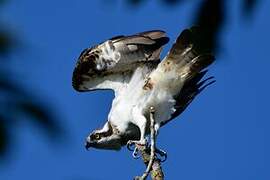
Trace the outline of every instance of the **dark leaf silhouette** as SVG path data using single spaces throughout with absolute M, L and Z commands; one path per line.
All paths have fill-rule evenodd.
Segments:
M 2 5 L 8 0 L 0 0 L 0 5 Z
M 134 6 L 136 6 L 141 5 L 144 0 L 128 0 L 129 5 Z
M 185 0 L 158 0 L 164 4 L 171 6 L 171 5 L 175 5 L 184 1 Z M 132 6 L 136 6 L 140 5 L 144 4 L 142 3 L 148 1 L 146 0 L 127 0 L 127 3 Z
M 255 8 L 258 3 L 258 0 L 243 0 L 243 13 L 246 17 L 250 17 L 254 11 Z
M 13 84 L 15 83 L 11 80 L 6 77 L 8 77 L 6 73 L 1 72 L 1 68 L 0 71 L 0 93 L 7 92 L 10 94 L 12 94 L 20 97 L 21 95 L 22 97 L 26 95 L 26 94 L 22 89 L 17 86 L 19 85 Z
M 3 30 L 0 30 L 0 55 L 6 55 L 11 49 L 13 40 L 11 38 L 9 33 Z
M 162 2 L 168 5 L 175 5 L 181 2 L 183 2 L 183 0 L 161 0 Z
M 208 31 L 206 34 L 207 34 L 206 39 L 209 39 L 209 47 L 214 51 L 218 50 L 219 45 L 218 40 L 218 36 L 221 29 L 224 24 L 225 20 L 225 8 L 224 1 L 222 0 L 204 0 L 206 1 L 202 1 L 195 16 L 194 24 L 198 25 L 202 27 Z
M 61 133 L 64 133 L 60 125 L 55 122 L 55 118 L 52 116 L 51 112 L 40 103 L 36 103 L 32 101 L 21 101 L 23 102 L 18 102 L 15 104 L 17 109 L 21 112 L 30 117 L 30 118 L 35 120 L 34 122 L 45 130 L 48 135 L 52 136 L 52 138 L 57 138 L 61 137 Z
M 0 156 L 3 156 L 7 154 L 8 147 L 10 143 L 9 132 L 7 124 L 6 126 L 7 121 L 0 113 Z
M 10 69 L 6 68 L 8 61 L 5 61 L 8 54 L 14 53 L 15 50 L 14 35 L 7 30 L 3 30 L 3 26 L 1 23 L 0 36 L 0 64 L 1 62 L 0 71 L 0 156 L 3 157 L 9 153 L 9 149 L 13 146 L 15 146 L 14 141 L 10 141 L 16 133 L 11 133 L 13 128 L 18 124 L 14 121 L 19 121 L 27 119 L 31 120 L 43 130 L 44 130 L 45 134 L 52 138 L 50 140 L 55 140 L 64 135 L 63 127 L 59 125 L 58 121 L 50 110 L 32 94 L 28 92 L 28 88 L 18 84 L 17 82 L 9 78 L 8 74 L 10 74 Z M 0 0 L 0 6 L 6 1 Z

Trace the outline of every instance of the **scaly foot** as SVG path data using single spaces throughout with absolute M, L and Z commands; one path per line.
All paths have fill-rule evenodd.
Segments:
M 143 146 L 147 146 L 147 142 L 146 139 L 142 139 L 138 141 L 133 140 L 129 140 L 127 143 L 128 146 L 132 146 L 136 144 L 136 145 Z

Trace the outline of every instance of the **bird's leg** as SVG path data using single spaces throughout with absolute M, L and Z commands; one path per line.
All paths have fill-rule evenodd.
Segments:
M 129 140 L 127 144 L 129 146 L 134 144 L 142 146 L 145 146 L 147 143 L 145 136 L 146 127 L 147 121 L 145 117 L 145 116 L 142 115 L 139 111 L 135 109 L 133 113 L 133 115 L 136 120 L 136 125 L 139 127 L 140 131 L 140 140 Z
M 141 127 L 143 128 L 143 132 L 142 130 L 141 133 L 140 140 L 130 140 L 127 142 L 127 146 L 129 150 L 132 150 L 131 147 L 132 146 L 136 144 L 137 145 L 142 146 L 146 146 L 147 144 L 147 142 L 145 136 L 145 127 Z M 136 150 L 137 152 L 137 148 L 135 146 L 134 152 L 134 154 Z
M 146 119 L 144 116 L 140 116 L 140 119 L 138 119 L 139 124 L 137 124 L 140 129 L 141 134 L 140 138 L 141 139 L 137 141 L 135 140 L 129 140 L 127 143 L 127 147 L 130 151 L 134 151 L 133 152 L 132 155 L 134 159 L 138 159 L 140 156 L 138 152 L 138 150 L 137 146 L 147 146 L 147 142 L 145 136 Z M 131 148 L 134 144 L 135 146 L 134 150 L 131 149 L 133 148 Z
M 147 146 L 147 142 L 145 136 L 145 130 L 147 121 L 145 117 L 140 113 L 138 109 L 134 109 L 133 114 L 133 116 L 136 120 L 136 125 L 139 127 L 140 131 L 140 140 L 129 140 L 127 143 L 127 147 L 130 151 L 134 151 L 133 152 L 132 154 L 135 159 L 138 159 L 140 157 L 139 155 L 137 146 Z M 135 145 L 135 147 L 134 149 L 130 148 L 134 145 Z
M 155 156 L 155 152 L 156 146 L 155 148 L 156 141 L 156 137 L 157 133 L 156 132 L 154 116 L 155 111 L 154 107 L 150 107 L 150 136 L 151 140 L 150 151 L 150 159 L 148 163 L 147 168 L 143 174 L 140 178 L 140 180 L 145 180 L 150 172 L 150 171 L 152 168 L 154 162 Z

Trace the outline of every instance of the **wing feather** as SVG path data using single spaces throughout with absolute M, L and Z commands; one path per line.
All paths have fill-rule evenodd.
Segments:
M 154 30 L 156 31 L 148 31 L 129 36 L 118 36 L 104 42 L 99 45 L 87 49 L 82 52 L 78 60 L 75 68 L 73 73 L 72 82 L 74 88 L 78 91 L 87 91 L 99 89 L 112 89 L 116 91 L 124 84 L 129 82 L 133 72 L 140 66 L 148 66 L 152 68 L 160 61 L 160 53 L 163 45 L 165 45 L 169 40 L 164 31 Z
M 185 66 L 190 66 L 190 71 L 192 71 L 191 75 L 200 71 L 210 65 L 214 60 L 214 58 L 212 54 L 211 55 L 211 50 L 209 46 L 208 41 L 208 40 L 204 38 L 208 36 L 204 35 L 207 33 L 205 29 L 198 27 L 193 26 L 195 27 L 193 27 L 189 29 L 185 29 L 179 36 L 169 52 L 163 61 L 163 64 L 170 62 L 179 68 L 181 68 Z
M 172 92 L 177 92 L 173 95 L 175 100 L 174 111 L 171 116 L 167 121 L 164 121 L 162 125 L 166 124 L 168 122 L 182 113 L 200 92 L 208 86 L 214 82 L 213 77 L 211 77 L 205 80 L 201 81 L 203 77 L 207 72 L 206 68 L 212 63 L 214 62 L 214 58 L 208 45 L 208 41 L 209 40 L 205 39 L 207 31 L 199 27 L 192 27 L 192 28 L 184 30 L 179 36 L 169 52 L 157 69 L 161 72 L 169 74 L 172 72 L 174 76 L 178 76 L 179 80 L 174 82 L 181 84 L 182 87 Z

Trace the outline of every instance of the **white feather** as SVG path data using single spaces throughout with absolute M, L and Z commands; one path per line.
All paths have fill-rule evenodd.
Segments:
M 175 82 L 175 73 L 169 72 L 165 76 L 161 74 L 162 70 L 158 68 L 150 74 L 149 70 L 146 66 L 137 68 L 132 77 L 129 83 L 123 88 L 119 91 L 117 95 L 113 101 L 111 110 L 109 114 L 109 120 L 112 124 L 116 125 L 121 132 L 125 132 L 127 129 L 130 122 L 136 125 L 140 124 L 141 119 L 140 117 L 145 115 L 148 111 L 151 106 L 154 106 L 156 110 L 155 117 L 155 123 L 159 124 L 164 121 L 167 121 L 175 111 L 174 104 L 175 106 L 175 100 L 173 97 L 175 92 L 179 92 L 183 84 L 178 78 L 178 82 Z M 150 77 L 154 84 L 154 88 L 150 90 L 144 90 L 143 87 L 145 85 L 145 81 Z

